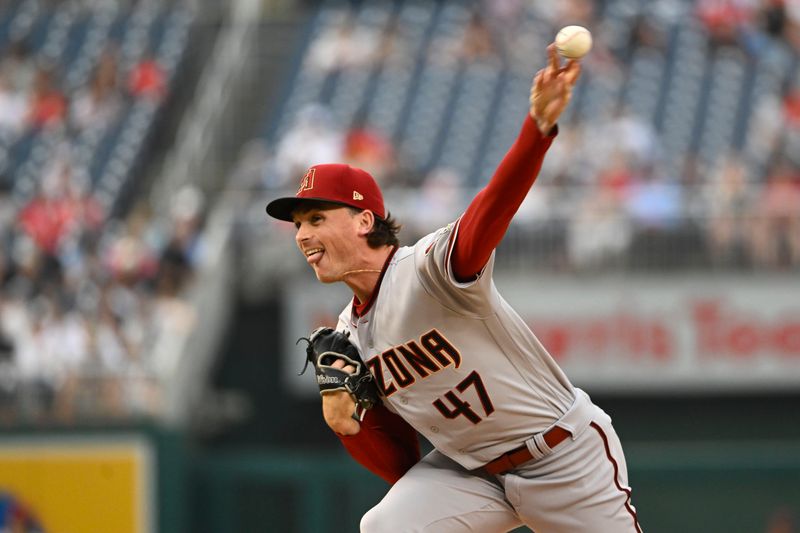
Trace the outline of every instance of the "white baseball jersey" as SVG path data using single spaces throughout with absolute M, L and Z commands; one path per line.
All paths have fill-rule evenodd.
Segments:
M 478 279 L 467 283 L 457 282 L 452 271 L 449 259 L 459 225 L 455 223 L 422 238 L 414 246 L 398 248 L 385 268 L 377 293 L 363 316 L 356 316 L 349 305 L 340 315 L 337 329 L 351 332 L 350 338 L 359 349 L 384 394 L 387 407 L 401 416 L 440 451 L 467 469 L 478 468 L 551 426 L 573 404 L 576 392 L 567 377 L 524 322 L 499 294 L 492 279 L 494 253 Z

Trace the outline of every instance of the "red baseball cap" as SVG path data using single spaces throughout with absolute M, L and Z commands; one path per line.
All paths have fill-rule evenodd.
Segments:
M 368 209 L 381 219 L 385 219 L 385 211 L 382 193 L 374 179 L 368 172 L 345 164 L 321 164 L 310 167 L 302 178 L 296 196 L 275 199 L 266 206 L 266 210 L 269 215 L 277 219 L 292 222 L 292 211 L 303 201 L 312 200 L 335 203 L 360 209 Z

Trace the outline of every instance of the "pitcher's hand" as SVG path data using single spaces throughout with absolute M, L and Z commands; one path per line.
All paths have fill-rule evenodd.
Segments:
M 341 390 L 339 391 L 329 392 L 322 395 L 322 407 L 324 419 L 330 428 L 335 432 L 342 435 L 356 435 L 360 430 L 360 423 L 351 417 L 355 413 L 356 404 L 352 396 L 346 391 Z M 331 366 L 342 369 L 347 372 L 354 372 L 355 368 L 341 360 L 336 360 Z
M 548 56 L 548 63 L 546 67 L 538 71 L 534 77 L 530 95 L 530 115 L 536 122 L 539 129 L 543 135 L 548 135 L 571 99 L 572 91 L 580 75 L 581 69 L 580 63 L 576 60 L 569 60 L 564 67 L 554 44 L 550 44 L 547 48 Z

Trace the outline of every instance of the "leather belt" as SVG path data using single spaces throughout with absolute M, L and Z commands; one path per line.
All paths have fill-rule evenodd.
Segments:
M 533 459 L 533 456 L 525 444 L 504 454 L 483 466 L 483 470 L 489 474 L 494 475 L 504 473 Z M 543 439 L 549 448 L 553 449 L 567 438 L 571 436 L 570 432 L 558 426 L 554 426 L 543 435 Z

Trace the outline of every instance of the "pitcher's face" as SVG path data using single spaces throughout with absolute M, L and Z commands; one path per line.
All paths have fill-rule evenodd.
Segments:
M 296 240 L 297 245 L 321 282 L 329 283 L 341 280 L 344 273 L 358 268 L 359 246 L 366 246 L 365 242 L 359 238 L 359 217 L 346 207 L 310 207 L 293 212 L 293 220 L 297 229 Z

